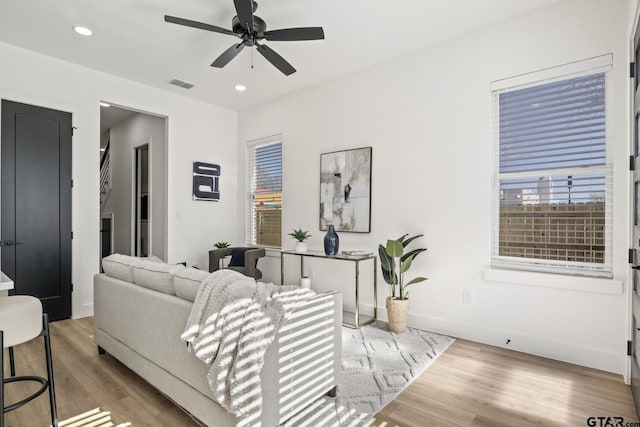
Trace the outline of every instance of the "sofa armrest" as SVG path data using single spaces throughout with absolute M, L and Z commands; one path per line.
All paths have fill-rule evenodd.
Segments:
M 299 411 L 301 407 L 332 391 L 340 382 L 342 355 L 342 293 L 334 291 L 318 294 L 296 307 L 280 327 L 272 345 L 266 356 L 262 374 L 263 384 L 263 418 L 271 422 L 263 425 L 278 425 Z

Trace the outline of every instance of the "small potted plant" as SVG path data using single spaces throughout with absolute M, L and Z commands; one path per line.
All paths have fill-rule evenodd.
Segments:
M 407 287 L 411 285 L 428 280 L 423 277 L 417 277 L 405 282 L 404 273 L 408 271 L 417 255 L 427 250 L 426 248 L 417 248 L 405 252 L 406 247 L 413 241 L 422 236 L 422 234 L 410 237 L 406 234 L 395 240 L 387 240 L 386 246 L 379 245 L 379 252 L 380 262 L 384 279 L 389 286 L 390 295 L 386 301 L 386 306 L 389 322 L 389 328 L 392 332 L 403 333 L 406 329 L 409 303 Z
M 230 243 L 226 241 L 219 241 L 213 245 L 219 249 L 227 248 L 230 247 Z
M 311 236 L 308 231 L 305 231 L 300 228 L 298 230 L 294 229 L 289 235 L 290 236 L 297 240 L 295 248 L 295 252 L 307 252 L 307 245 L 306 240 L 310 238 Z

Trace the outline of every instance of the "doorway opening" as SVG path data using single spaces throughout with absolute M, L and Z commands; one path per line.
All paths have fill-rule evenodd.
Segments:
M 138 256 L 156 256 L 166 261 L 167 210 L 167 117 L 116 105 L 102 101 L 100 105 L 101 119 L 100 224 L 101 236 L 104 229 L 103 217 L 110 218 L 111 236 L 110 253 Z M 101 238 L 101 254 L 104 258 L 106 246 Z

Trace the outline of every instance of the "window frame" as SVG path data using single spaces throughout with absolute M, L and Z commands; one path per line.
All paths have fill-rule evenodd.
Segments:
M 280 249 L 282 242 L 282 213 L 283 201 L 282 197 L 283 167 L 283 156 L 284 144 L 281 133 L 270 136 L 246 142 L 245 152 L 245 241 L 247 245 L 267 248 Z M 258 148 L 280 143 L 281 154 L 280 152 L 280 206 L 280 229 L 276 231 L 280 240 L 280 246 L 273 245 L 261 244 L 257 243 L 256 206 L 254 202 L 257 192 L 252 188 L 255 184 L 255 168 L 256 164 L 255 153 Z
M 612 239 L 613 186 L 612 127 L 611 112 L 612 104 L 612 54 L 602 56 L 497 81 L 491 82 L 492 154 L 492 216 L 491 267 L 497 269 L 547 273 L 605 278 L 613 278 Z M 605 91 L 604 95 L 605 127 L 605 164 L 600 166 L 545 169 L 544 164 L 540 169 L 524 172 L 500 172 L 500 95 L 523 89 L 536 87 L 581 76 L 593 75 L 604 72 Z M 528 257 L 517 257 L 500 255 L 500 235 L 501 183 L 509 179 L 553 175 L 575 175 L 586 174 L 595 172 L 604 174 L 605 208 L 604 241 L 604 258 L 602 263 L 594 262 L 581 262 L 565 260 L 556 260 Z

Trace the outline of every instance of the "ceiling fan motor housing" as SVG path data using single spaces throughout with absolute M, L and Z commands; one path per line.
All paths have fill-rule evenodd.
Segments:
M 260 37 L 266 31 L 267 27 L 265 21 L 259 17 L 254 15 L 253 18 L 253 28 L 251 32 L 253 34 L 255 34 Z M 248 32 L 244 24 L 239 20 L 238 16 L 234 16 L 232 20 L 232 28 L 233 32 L 239 35 L 242 35 Z

